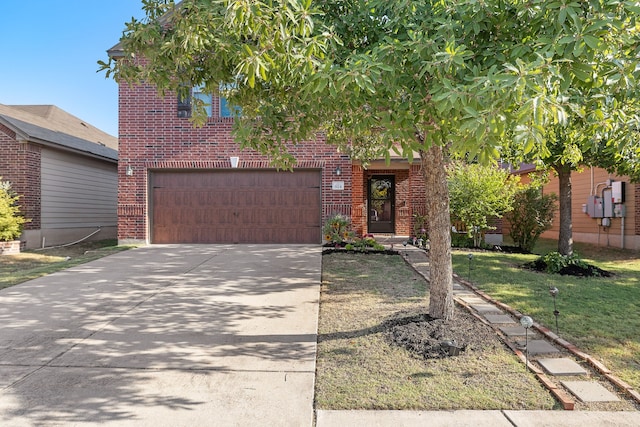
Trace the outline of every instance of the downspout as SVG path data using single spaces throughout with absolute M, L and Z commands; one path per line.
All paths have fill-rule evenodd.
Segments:
M 624 249 L 625 249 L 625 216 L 624 214 L 621 218 L 621 248 Z

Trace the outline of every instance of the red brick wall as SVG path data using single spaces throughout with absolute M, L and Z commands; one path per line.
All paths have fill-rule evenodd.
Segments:
M 213 117 L 201 128 L 194 128 L 187 118 L 177 118 L 177 97 L 169 95 L 163 99 L 157 96 L 155 88 L 148 85 L 131 86 L 124 84 L 119 87 L 119 165 L 118 238 L 122 240 L 147 240 L 148 210 L 147 178 L 149 169 L 175 168 L 189 169 L 231 168 L 229 156 L 240 157 L 239 168 L 269 168 L 268 159 L 252 150 L 242 150 L 230 135 L 233 119 Z M 337 152 L 335 148 L 326 144 L 324 136 L 318 135 L 317 139 L 289 147 L 296 158 L 298 168 L 313 168 L 322 170 L 322 201 L 323 219 L 336 212 L 351 215 L 352 188 L 352 172 L 349 158 Z M 332 190 L 332 181 L 343 181 L 345 190 Z M 127 167 L 133 168 L 133 176 L 126 176 Z M 340 176 L 335 175 L 336 166 L 340 166 L 342 172 Z
M 352 214 L 352 230 L 358 235 L 362 235 L 366 233 L 367 224 L 366 217 L 366 205 L 365 205 L 367 196 L 366 187 L 366 181 L 364 178 L 364 170 L 362 166 L 358 165 L 352 165 L 352 181 L 353 185 L 352 192 L 352 203 L 353 207 Z
M 488 222 L 491 227 L 495 227 L 495 229 L 491 229 L 486 231 L 486 234 L 503 234 L 503 225 L 505 221 L 504 218 L 493 218 L 492 220 L 488 221 Z
M 407 236 L 411 234 L 411 211 L 409 203 L 411 199 L 410 189 L 411 189 L 408 170 L 403 170 L 395 172 L 395 224 L 396 234 L 399 235 Z
M 21 196 L 19 203 L 21 207 L 21 214 L 32 221 L 25 224 L 24 230 L 39 229 L 41 222 L 41 175 L 40 168 L 41 162 L 40 147 L 30 143 L 18 142 L 15 133 L 4 126 L 0 125 L 0 146 L 2 146 L 2 156 L 0 156 L 0 175 L 3 181 L 9 181 L 14 191 Z
M 421 166 L 419 163 L 410 165 L 410 190 L 411 198 L 409 202 L 411 222 L 410 229 L 410 236 L 413 235 L 414 223 L 413 218 L 414 214 L 426 215 L 426 189 L 424 183 L 424 179 Z

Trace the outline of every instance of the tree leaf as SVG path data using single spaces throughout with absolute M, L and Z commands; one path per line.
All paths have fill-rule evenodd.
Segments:
M 600 39 L 594 36 L 589 35 L 585 35 L 583 38 L 587 46 L 588 46 L 592 49 L 599 49 L 601 44 Z

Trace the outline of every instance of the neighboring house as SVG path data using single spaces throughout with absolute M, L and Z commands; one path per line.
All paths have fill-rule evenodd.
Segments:
M 293 173 L 274 169 L 265 157 L 251 150 L 242 151 L 231 135 L 233 119 L 224 99 L 208 96 L 210 118 L 202 128 L 195 128 L 189 119 L 190 104 L 173 96 L 159 97 L 155 87 L 143 84 L 131 86 L 122 83 L 119 88 L 119 160 L 118 236 L 120 243 L 309 243 L 318 244 L 322 242 L 322 226 L 328 217 L 338 213 L 351 217 L 354 231 L 359 234 L 410 236 L 413 232 L 412 216 L 425 210 L 425 192 L 419 163 L 411 165 L 405 160 L 393 159 L 388 166 L 384 161 L 374 162 L 366 169 L 326 143 L 323 135 L 318 134 L 317 139 L 290 147 L 297 160 Z M 108 51 L 110 56 L 117 59 L 123 54 L 117 45 Z M 201 99 L 205 95 L 195 90 L 191 95 Z
M 74 116 L 52 105 L 0 105 L 0 176 L 11 183 L 14 191 L 20 196 L 21 213 L 31 221 L 25 225 L 21 240 L 28 249 L 69 243 L 93 234 L 90 239 L 116 238 L 117 226 L 117 138 L 105 133 Z
M 631 183 L 629 177 L 611 174 L 600 168 L 585 166 L 581 171 L 572 173 L 572 233 L 574 241 L 636 250 L 640 249 L 640 184 Z M 553 173 L 549 173 L 550 181 L 542 190 L 546 193 L 552 193 L 559 194 L 558 180 Z M 559 215 L 556 211 L 553 228 L 542 234 L 543 238 L 557 239 L 559 232 Z M 513 173 L 522 175 L 522 182 L 528 182 L 527 174 L 534 171 L 533 166 L 528 165 Z M 508 235 L 508 224 L 505 224 L 505 235 Z

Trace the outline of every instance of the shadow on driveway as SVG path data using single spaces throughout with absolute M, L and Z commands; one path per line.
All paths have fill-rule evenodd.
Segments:
M 155 425 L 312 425 L 313 416 L 313 389 L 321 260 L 321 247 L 256 245 L 161 245 L 133 249 L 0 291 L 0 425 Z

